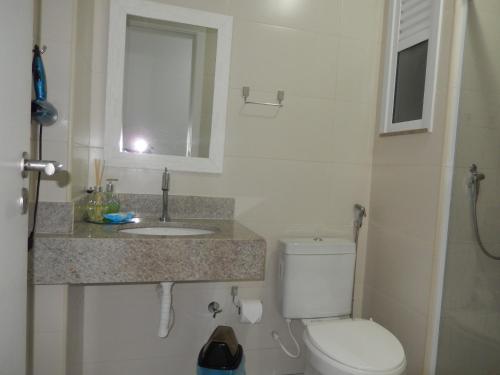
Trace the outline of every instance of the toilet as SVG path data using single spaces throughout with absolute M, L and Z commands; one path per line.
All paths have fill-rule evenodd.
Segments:
M 358 319 L 351 319 L 356 253 L 355 243 L 346 239 L 334 238 L 290 238 L 280 240 L 279 269 L 280 307 L 284 319 L 301 319 L 305 326 L 303 337 L 306 348 L 306 370 L 304 375 L 399 375 L 405 373 L 406 361 L 404 350 L 400 342 L 391 332 L 372 320 Z

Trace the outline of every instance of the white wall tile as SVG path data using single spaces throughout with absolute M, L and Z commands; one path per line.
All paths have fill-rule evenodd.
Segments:
M 358 102 L 368 101 L 374 96 L 375 92 L 376 75 L 379 73 L 378 68 L 378 60 L 380 45 L 373 42 L 347 38 L 341 38 L 338 53 L 339 58 L 338 61 L 336 98 L 342 100 Z
M 337 62 L 338 44 L 338 38 L 334 36 L 327 36 L 279 26 L 241 21 L 234 24 L 233 47 L 231 70 L 231 87 L 238 88 L 245 86 L 250 86 L 256 90 L 274 92 L 280 88 L 293 95 L 326 98 L 332 98 L 335 92 L 335 67 Z
M 166 4 L 198 9 L 211 12 L 223 13 L 227 13 L 229 0 L 154 0 Z
M 35 332 L 32 337 L 34 349 L 33 352 L 33 375 L 65 375 L 65 355 L 66 351 L 65 332 Z
M 231 13 L 235 16 L 250 21 L 260 23 L 277 25 L 301 30 L 319 32 L 327 34 L 338 34 L 340 27 L 340 0 L 318 0 L 314 1 L 300 0 L 289 1 L 285 0 L 281 0 L 270 2 L 265 0 L 261 0 L 250 2 L 242 0 L 231 0 L 230 5 Z
M 66 314 L 67 292 L 67 286 L 38 285 L 34 287 L 34 294 L 33 307 L 34 323 L 33 327 L 34 331 L 39 333 L 54 332 L 63 332 L 66 328 Z
M 437 218 L 435 210 L 439 197 L 439 184 L 440 168 L 423 166 L 386 166 L 378 165 L 373 168 L 372 195 L 377 200 L 372 203 L 372 223 L 389 228 L 396 233 L 432 244 Z
M 70 43 L 72 39 L 73 23 L 73 15 L 75 3 L 74 1 L 66 1 L 62 2 L 58 0 L 41 0 L 41 36 L 42 40 L 52 40 L 63 43 Z
M 384 0 L 341 0 L 341 27 L 340 31 L 342 35 L 353 38 L 369 40 L 379 42 L 382 34 L 382 29 L 381 25 L 383 17 L 384 4 Z
M 241 89 L 232 89 L 230 96 L 230 108 L 226 133 L 227 138 L 225 152 L 226 156 L 233 156 L 312 161 L 333 161 L 333 150 L 332 146 L 334 106 L 331 100 L 305 98 L 288 95 L 284 107 L 280 109 L 265 107 L 244 105 L 241 95 Z M 252 95 L 262 100 L 275 100 L 275 94 L 252 91 Z
M 333 160 L 338 163 L 341 162 L 363 164 L 370 164 L 372 159 L 373 149 L 373 137 L 376 121 L 370 112 L 372 105 L 366 103 L 354 102 L 350 101 L 336 100 L 334 106 L 333 134 L 330 140 L 333 156 Z
M 425 315 L 429 307 L 429 302 L 432 278 L 432 264 L 428 259 L 432 257 L 434 251 L 432 242 L 426 243 L 417 241 L 391 229 L 386 225 L 381 227 L 374 223 L 370 223 L 370 233 L 369 242 L 370 250 L 367 255 L 367 262 L 370 266 L 367 270 L 365 276 L 365 283 L 378 290 L 383 290 L 384 294 L 390 297 L 411 309 Z

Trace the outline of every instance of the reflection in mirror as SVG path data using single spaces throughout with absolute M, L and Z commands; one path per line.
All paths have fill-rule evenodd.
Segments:
M 125 50 L 125 63 L 123 97 L 123 124 L 120 151 L 128 153 L 143 153 L 205 158 L 209 158 L 217 40 L 217 30 L 210 28 L 131 15 L 127 15 Z

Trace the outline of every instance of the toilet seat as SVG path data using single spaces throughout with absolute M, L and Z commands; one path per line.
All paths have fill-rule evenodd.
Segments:
M 382 326 L 370 320 L 337 319 L 326 321 L 308 321 L 304 335 L 304 340 L 316 364 L 325 373 L 330 372 L 329 368 L 333 368 L 347 374 L 383 374 L 392 375 L 401 374 L 406 366 L 405 354 L 402 346 L 398 339 Z

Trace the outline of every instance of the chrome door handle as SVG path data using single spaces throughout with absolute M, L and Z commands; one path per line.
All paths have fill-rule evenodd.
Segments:
M 62 169 L 62 165 L 56 161 L 38 160 L 26 160 L 25 158 L 23 169 L 25 171 L 34 171 L 43 172 L 45 175 L 50 176 L 54 175 L 57 172 Z
M 42 172 L 47 176 L 51 176 L 63 169 L 63 164 L 56 161 L 42 160 L 36 160 L 28 159 L 28 154 L 23 152 L 23 157 L 21 163 L 21 169 L 23 173 L 23 176 L 26 176 L 26 172 L 31 171 Z

